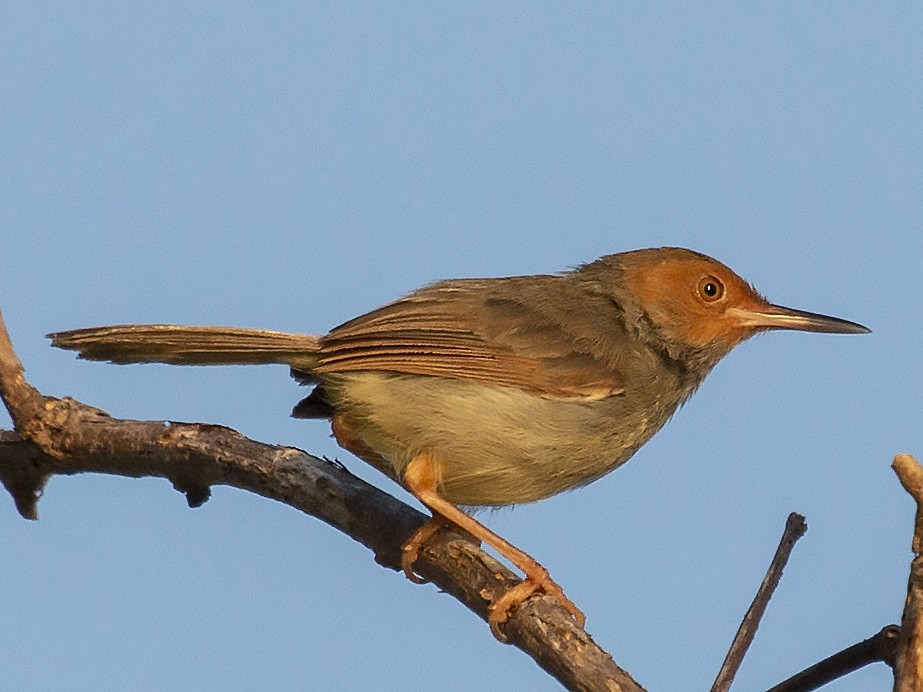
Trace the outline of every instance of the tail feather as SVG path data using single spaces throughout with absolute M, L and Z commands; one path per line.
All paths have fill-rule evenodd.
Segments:
M 316 366 L 318 355 L 318 337 L 314 336 L 263 330 L 228 327 L 156 325 L 117 325 L 52 333 L 48 335 L 55 347 L 77 351 L 80 358 L 107 361 L 118 364 L 155 362 L 184 365 L 219 365 L 280 363 L 309 372 Z

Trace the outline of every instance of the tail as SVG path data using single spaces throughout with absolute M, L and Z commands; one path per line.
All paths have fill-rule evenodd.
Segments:
M 263 330 L 228 327 L 153 325 L 118 325 L 53 333 L 48 335 L 55 347 L 77 351 L 80 358 L 107 361 L 120 364 L 153 362 L 186 365 L 266 364 L 271 363 L 285 364 L 302 371 L 309 372 L 316 366 L 318 355 L 318 337 Z

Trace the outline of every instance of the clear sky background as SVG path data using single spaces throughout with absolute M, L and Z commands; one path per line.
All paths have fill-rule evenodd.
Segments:
M 664 244 L 692 247 L 726 262 L 776 302 L 868 323 L 874 334 L 850 337 L 776 332 L 752 340 L 722 362 L 687 406 L 623 468 L 584 489 L 486 518 L 490 526 L 540 559 L 588 616 L 588 632 L 651 691 L 708 689 L 792 510 L 809 521 L 735 689 L 759 690 L 901 618 L 914 509 L 888 466 L 897 451 L 923 452 L 923 316 L 923 7 L 918 3 L 570 3 L 566 4 L 302 3 L 115 3 L 79 5 L 9 2 L 0 11 L 0 304 L 30 380 L 47 394 L 73 396 L 122 417 L 222 423 L 256 439 L 342 459 L 351 470 L 394 492 L 400 489 L 336 447 L 324 422 L 292 421 L 288 412 L 302 394 L 283 367 L 199 369 L 86 363 L 47 346 L 46 331 L 123 322 L 213 323 L 319 333 L 437 278 L 555 272 L 612 252 Z M 0 496 L 0 688 L 9 690 L 556 689 L 529 657 L 492 639 L 485 624 L 448 597 L 376 566 L 369 552 L 310 516 L 241 491 L 218 487 L 207 505 L 192 511 L 166 481 L 83 476 L 53 478 L 40 505 L 40 522 L 20 520 L 8 495 Z M 890 690 L 890 672 L 880 664 L 830 689 Z

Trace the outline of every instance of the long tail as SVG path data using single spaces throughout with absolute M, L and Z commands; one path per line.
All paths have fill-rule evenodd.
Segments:
M 185 365 L 263 364 L 268 363 L 286 364 L 308 373 L 316 366 L 318 355 L 318 337 L 314 336 L 244 328 L 203 326 L 145 325 L 117 325 L 60 332 L 47 335 L 56 347 L 77 351 L 80 358 L 107 361 L 120 364 L 154 362 Z

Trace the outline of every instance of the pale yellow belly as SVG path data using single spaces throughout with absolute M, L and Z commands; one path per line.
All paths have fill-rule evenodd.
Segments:
M 543 399 L 517 389 L 485 385 L 470 381 L 401 375 L 379 372 L 361 372 L 323 377 L 325 390 L 336 411 L 347 416 L 367 446 L 390 462 L 394 478 L 399 480 L 407 463 L 423 451 L 431 452 L 442 471 L 440 491 L 447 500 L 462 505 L 497 506 L 531 502 L 590 482 L 623 463 L 662 425 L 669 413 L 650 419 L 648 414 L 626 415 L 618 398 L 591 402 Z

